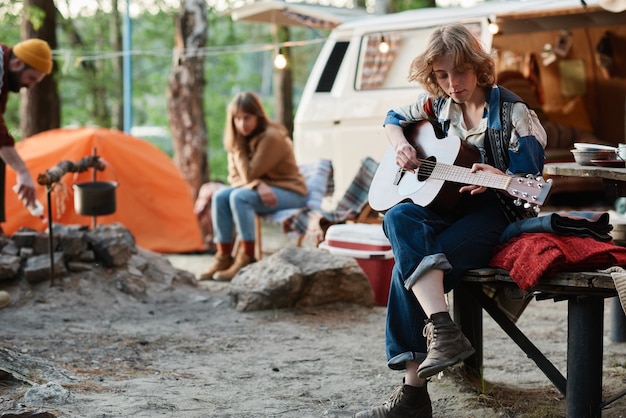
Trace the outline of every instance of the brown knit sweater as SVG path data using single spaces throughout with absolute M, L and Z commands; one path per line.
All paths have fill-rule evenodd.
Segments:
M 306 183 L 296 163 L 291 140 L 284 131 L 269 125 L 264 132 L 245 142 L 237 143 L 234 150 L 228 153 L 228 181 L 231 186 L 254 188 L 261 182 L 305 195 L 307 191 Z

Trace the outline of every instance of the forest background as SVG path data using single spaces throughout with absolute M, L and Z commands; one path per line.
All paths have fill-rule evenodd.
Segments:
M 170 0 L 96 0 L 82 1 L 83 7 L 69 14 L 71 0 L 0 0 L 0 42 L 11 45 L 30 37 L 47 39 L 54 51 L 55 68 L 52 75 L 34 88 L 21 93 L 21 100 L 10 99 L 4 116 L 11 133 L 19 140 L 45 130 L 61 127 L 94 126 L 124 130 L 123 53 L 130 55 L 132 72 L 132 133 L 152 142 L 171 156 L 189 184 L 194 199 L 201 184 L 210 180 L 226 180 L 226 162 L 222 139 L 227 104 L 237 92 L 249 90 L 259 93 L 270 116 L 292 129 L 294 114 L 309 73 L 329 31 L 304 27 L 278 27 L 268 24 L 232 20 L 228 11 L 244 3 L 193 0 L 178 2 Z M 385 0 L 385 11 L 392 12 L 435 5 L 434 0 Z M 130 16 L 132 50 L 124 52 L 122 45 L 123 16 L 127 5 L 133 5 Z M 276 70 L 272 65 L 277 45 L 287 45 L 288 69 Z M 185 75 L 192 75 L 193 85 L 176 86 Z M 200 32 L 196 45 L 186 44 L 192 31 Z M 346 2 L 349 7 L 372 8 L 365 0 L 358 0 L 361 4 Z M 186 88 L 192 93 L 187 97 L 180 95 L 176 104 L 176 92 Z M 192 121 L 191 127 L 181 125 L 183 116 Z

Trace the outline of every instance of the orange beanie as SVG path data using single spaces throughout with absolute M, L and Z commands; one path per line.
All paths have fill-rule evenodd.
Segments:
M 53 66 L 51 49 L 46 41 L 39 39 L 29 39 L 16 44 L 13 48 L 13 52 L 17 58 L 18 58 L 27 65 L 46 74 L 50 74 Z

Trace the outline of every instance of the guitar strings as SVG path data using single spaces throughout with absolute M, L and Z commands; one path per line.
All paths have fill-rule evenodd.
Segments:
M 422 174 L 428 177 L 432 177 L 445 180 L 449 180 L 467 184 L 473 184 L 481 186 L 499 188 L 505 188 L 509 181 L 509 176 L 481 171 L 473 173 L 469 168 L 442 163 L 426 159 L 420 159 L 420 166 L 418 170 L 418 174 Z

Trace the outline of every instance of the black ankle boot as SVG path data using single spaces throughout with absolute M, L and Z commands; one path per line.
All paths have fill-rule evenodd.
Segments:
M 427 390 L 427 386 L 417 387 L 406 385 L 402 385 L 395 390 L 385 404 L 355 414 L 354 418 L 432 418 L 432 407 L 430 398 Z

